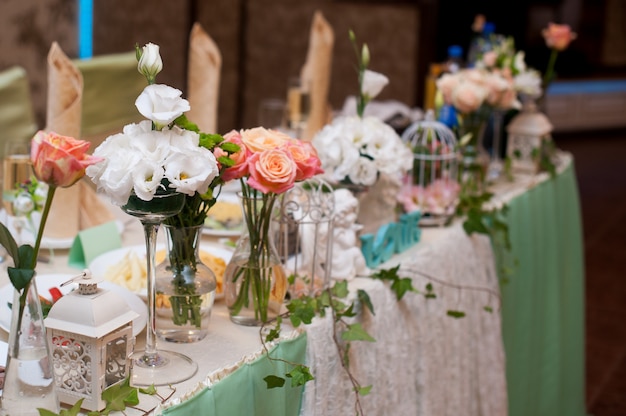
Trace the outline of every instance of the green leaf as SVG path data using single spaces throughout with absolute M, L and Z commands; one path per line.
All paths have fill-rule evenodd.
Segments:
M 35 265 L 36 265 L 34 248 L 29 245 L 21 245 L 18 249 L 18 255 L 19 261 L 15 264 L 19 264 L 19 268 L 24 269 L 34 269 Z
M 339 298 L 343 298 L 347 297 L 349 293 L 347 281 L 343 280 L 344 281 L 337 281 L 331 289 L 331 291 L 332 295 Z
M 35 271 L 31 269 L 17 269 L 12 267 L 8 267 L 7 270 L 10 280 L 12 284 L 16 290 L 21 291 L 26 287 L 35 275 Z
M 367 396 L 371 392 L 372 386 L 373 385 L 367 385 L 369 386 L 359 387 L 357 390 L 357 391 L 360 396 Z
M 488 312 L 491 313 L 493 312 L 493 308 L 489 306 L 485 306 L 483 309 Z
M 452 317 L 457 319 L 465 317 L 466 314 L 464 312 L 452 310 L 448 310 L 447 313 L 448 316 Z
M 374 342 L 377 340 L 367 333 L 360 323 L 356 323 L 348 325 L 346 330 L 342 333 L 341 338 L 346 341 L 363 341 Z
M 372 314 L 373 315 L 375 315 L 374 308 L 368 293 L 362 289 L 358 289 L 357 292 L 357 297 L 361 304 L 365 306 Z
M 281 329 L 282 318 L 279 315 L 277 318 L 275 327 L 270 330 L 267 335 L 265 339 L 265 342 L 270 342 L 280 337 Z
M 8 229 L 4 224 L 0 223 L 0 244 L 4 247 L 8 254 L 14 261 L 15 267 L 20 267 L 19 260 L 18 248 L 17 244 L 15 240 Z
M 226 156 L 221 156 L 217 158 L 217 161 L 221 164 L 226 167 L 230 167 L 234 166 L 235 162 L 230 158 Z
M 136 388 L 129 386 L 127 382 L 114 385 L 106 389 L 102 394 L 102 399 L 107 402 L 107 409 L 115 411 L 122 411 L 128 406 L 134 406 L 139 403 L 138 392 Z
M 223 141 L 223 137 L 221 135 L 217 134 L 200 133 L 199 145 L 208 149 L 208 150 L 212 150 L 219 144 Z
M 154 384 L 151 385 L 145 388 L 138 388 L 139 392 L 140 392 L 143 394 L 151 395 L 155 395 L 157 392 L 157 390 Z
M 196 124 L 189 121 L 185 114 L 183 114 L 173 121 L 179 127 L 186 130 L 192 131 L 198 133 L 200 133 L 199 127 Z
M 310 324 L 315 316 L 315 310 L 311 304 L 307 302 L 302 299 L 295 299 L 287 304 L 287 308 L 290 313 L 289 317 L 291 322 L 294 327 L 298 327 L 302 323 L 306 324 Z
M 291 387 L 303 386 L 305 383 L 314 379 L 310 372 L 310 370 L 307 366 L 301 365 L 296 365 L 293 370 L 286 374 L 286 377 L 291 378 Z
M 397 300 L 401 300 L 407 291 L 412 291 L 413 289 L 412 283 L 412 279 L 408 278 L 401 278 L 396 280 L 392 283 L 391 288 L 396 294 Z
M 38 411 L 40 416 L 58 416 L 59 414 L 53 412 L 46 409 L 41 408 L 37 408 Z
M 273 375 L 268 375 L 263 379 L 266 383 L 267 390 L 268 389 L 283 387 L 285 383 L 285 379 L 284 378 Z
M 225 141 L 221 143 L 219 147 L 223 150 L 230 154 L 238 152 L 241 149 L 240 146 L 234 143 Z

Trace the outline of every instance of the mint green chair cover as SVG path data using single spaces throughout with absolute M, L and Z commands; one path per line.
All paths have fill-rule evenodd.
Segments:
M 9 141 L 27 145 L 37 130 L 32 104 L 29 84 L 26 72 L 22 67 L 15 66 L 0 72 L 0 158 L 4 158 L 5 144 Z
M 585 416 L 584 293 L 584 264 L 579 197 L 573 162 L 554 179 L 543 182 L 513 199 L 509 204 L 508 222 L 512 246 L 512 259 L 517 261 L 513 274 L 501 288 L 503 301 L 502 318 L 504 344 L 506 353 L 509 406 L 509 416 Z
M 285 362 L 271 361 L 264 355 L 252 362 L 244 364 L 232 373 L 209 388 L 205 388 L 190 399 L 163 411 L 161 415 L 181 415 L 208 416 L 213 415 L 244 416 L 257 415 L 290 416 L 298 415 L 300 409 L 303 387 L 290 387 L 290 379 L 286 379 L 285 386 L 281 388 L 267 389 L 264 379 L 267 375 L 281 375 L 292 370 Z M 297 363 L 305 363 L 306 349 L 306 333 L 293 339 L 283 341 L 272 350 L 271 356 Z
M 82 74 L 84 84 L 82 102 L 81 136 L 85 139 L 96 137 L 102 139 L 106 135 L 121 131 L 124 125 L 144 119 L 137 110 L 134 104 L 136 99 L 147 84 L 145 78 L 138 72 L 135 51 L 126 53 L 102 55 L 87 59 L 73 60 Z

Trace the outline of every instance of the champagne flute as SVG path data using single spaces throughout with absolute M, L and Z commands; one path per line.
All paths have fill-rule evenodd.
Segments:
M 133 193 L 122 210 L 130 215 L 137 217 L 143 225 L 146 243 L 147 285 L 148 305 L 148 323 L 145 346 L 144 350 L 134 351 L 131 357 L 133 364 L 131 378 L 131 384 L 135 386 L 166 385 L 177 383 L 189 379 L 197 372 L 198 366 L 192 359 L 182 354 L 172 351 L 158 350 L 156 343 L 156 309 L 155 260 L 156 242 L 158 230 L 163 220 L 176 214 L 182 209 L 185 199 L 184 194 L 176 193 L 157 195 L 150 201 L 143 201 Z

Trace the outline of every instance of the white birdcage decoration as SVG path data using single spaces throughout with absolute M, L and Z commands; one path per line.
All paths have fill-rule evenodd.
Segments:
M 78 283 L 78 288 L 59 299 L 52 307 L 45 321 L 47 336 L 51 351 L 56 388 L 60 402 L 72 405 L 83 398 L 82 408 L 94 411 L 100 411 L 106 407 L 106 403 L 101 397 L 103 390 L 115 384 L 120 383 L 127 378 L 131 367 L 130 358 L 134 345 L 132 321 L 139 315 L 130 308 L 125 300 L 115 293 L 98 287 L 99 280 L 91 278 L 91 274 L 87 271 L 80 278 L 73 279 L 73 283 Z
M 534 174 L 538 172 L 542 149 L 544 141 L 551 140 L 551 134 L 553 127 L 548 118 L 545 114 L 539 112 L 533 99 L 526 97 L 523 101 L 523 107 L 521 112 L 512 118 L 507 127 L 508 138 L 507 147 L 507 155 L 511 162 L 511 166 L 512 170 L 517 172 Z
M 411 146 L 414 156 L 413 170 L 407 176 L 401 197 L 405 210 L 410 211 L 418 209 L 422 212 L 419 225 L 443 225 L 454 215 L 459 199 L 460 186 L 458 180 L 459 151 L 455 134 L 444 124 L 435 120 L 433 111 L 429 109 L 424 120 L 415 122 L 408 127 L 402 134 L 402 140 Z
M 290 287 L 289 292 L 292 298 L 302 295 L 314 295 L 318 293 L 328 285 L 331 271 L 333 216 L 335 202 L 331 186 L 322 180 L 315 177 L 303 182 L 297 183 L 293 188 L 282 196 L 279 206 L 278 215 L 274 218 L 277 225 L 277 231 L 275 242 L 285 271 L 290 280 Z

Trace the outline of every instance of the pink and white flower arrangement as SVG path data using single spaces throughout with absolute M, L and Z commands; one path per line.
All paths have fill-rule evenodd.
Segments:
M 417 185 L 412 185 L 407 192 L 402 192 L 399 196 L 399 201 L 406 212 L 412 212 L 418 210 L 434 216 L 446 216 L 453 215 L 457 205 L 460 191 L 460 187 L 459 183 L 453 180 L 445 179 L 438 179 L 425 186 Z

